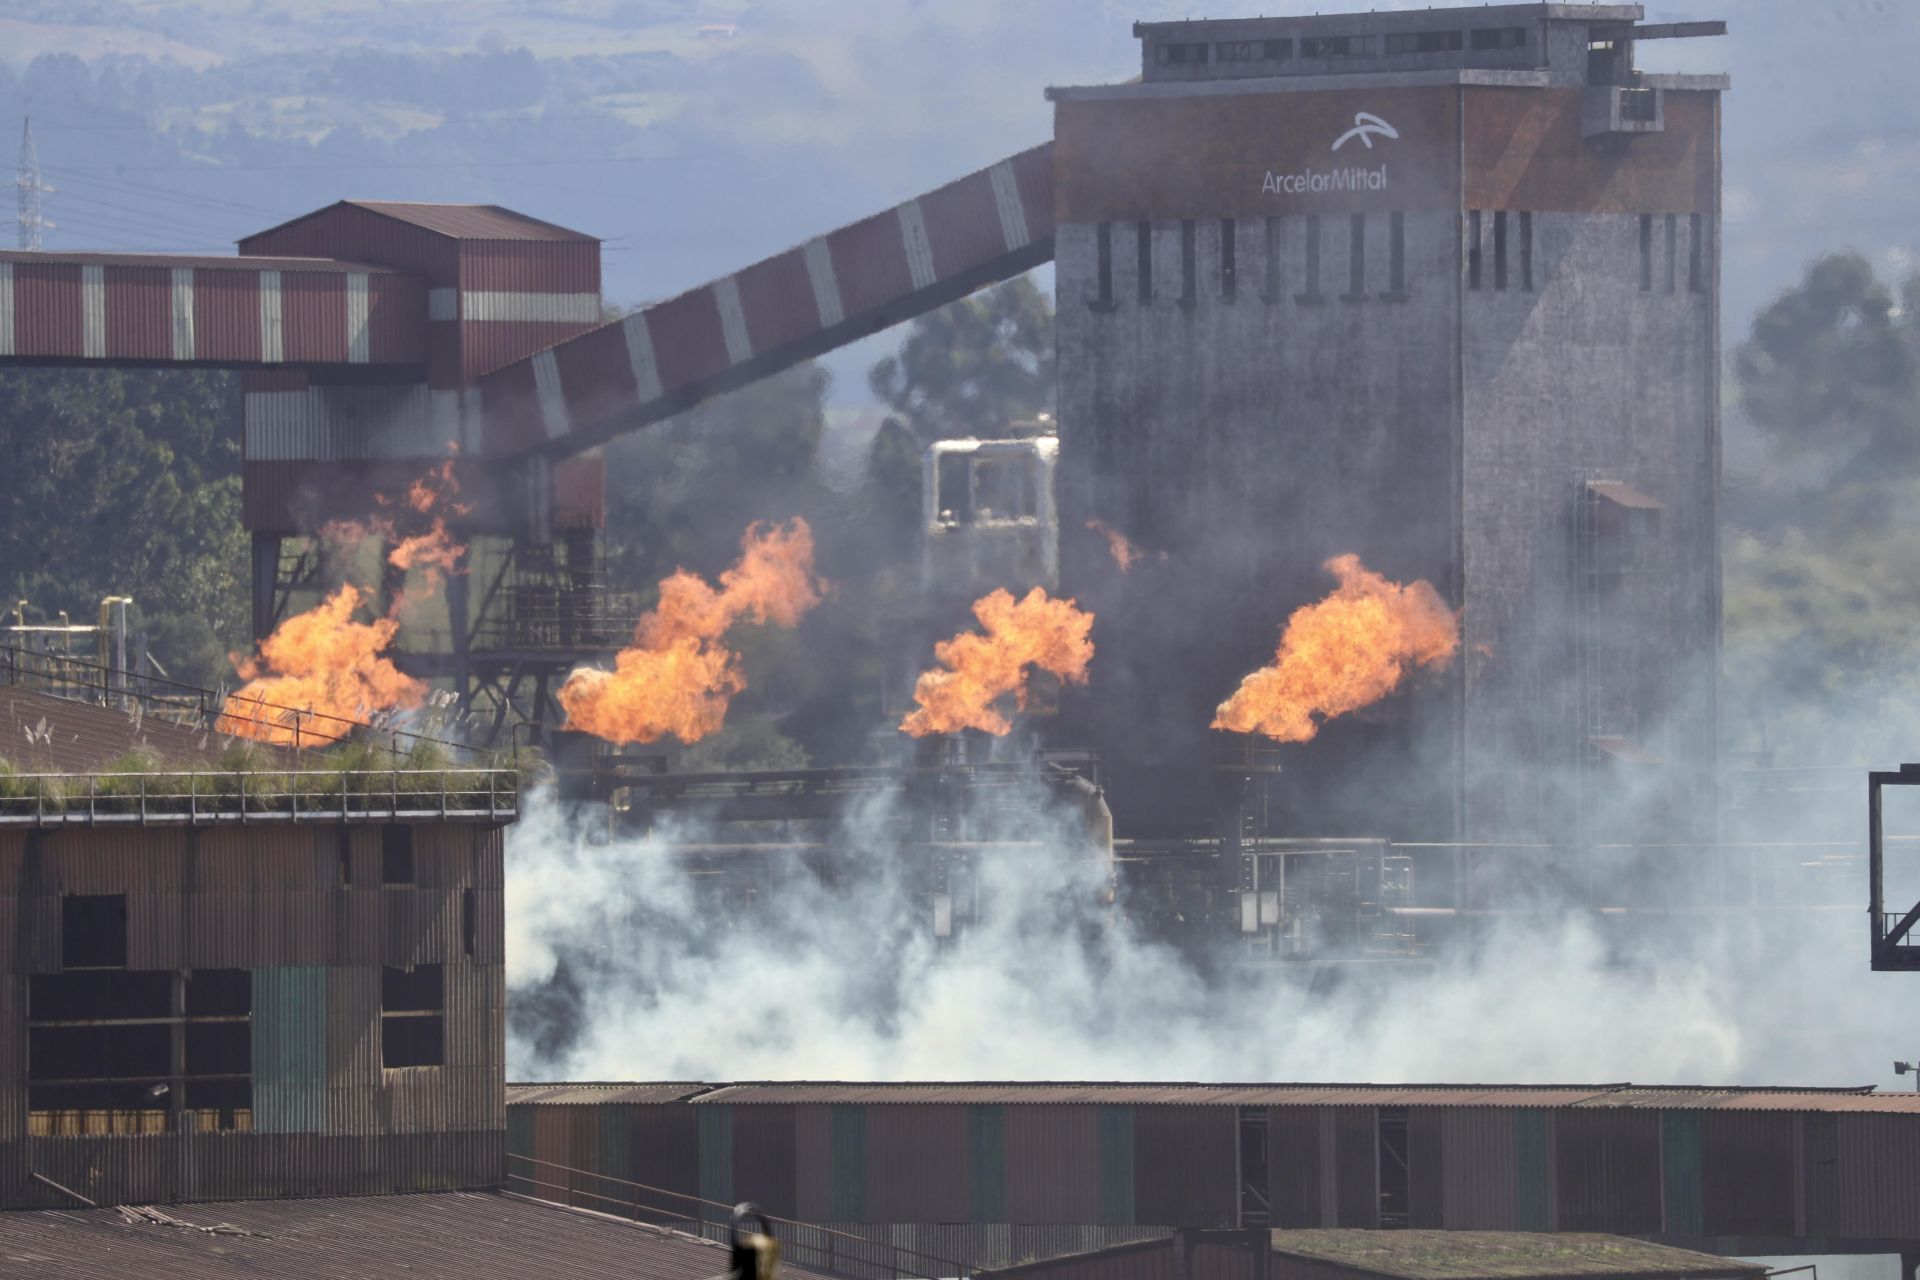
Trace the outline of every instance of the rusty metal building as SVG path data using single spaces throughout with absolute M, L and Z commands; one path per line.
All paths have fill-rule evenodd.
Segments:
M 1615 1233 L 1741 1256 L 1896 1251 L 1920 1249 L 1920 1095 L 1856 1089 L 1810 1090 L 1631 1086 L 765 1083 L 733 1085 L 509 1086 L 509 1165 L 522 1156 L 716 1201 L 750 1198 L 784 1216 L 830 1224 L 890 1225 L 897 1240 L 924 1252 L 987 1266 L 1188 1228 L 1329 1227 Z
M 518 811 L 514 774 L 490 770 L 339 774 L 313 785 L 310 775 L 69 775 L 0 794 L 0 1177 L 0 1207 L 49 1207 L 263 1196 L 330 1195 L 497 1185 L 502 1178 L 504 1133 L 503 829 Z

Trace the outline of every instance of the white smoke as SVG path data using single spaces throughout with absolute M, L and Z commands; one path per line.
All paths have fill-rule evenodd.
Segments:
M 1197 960 L 1140 935 L 1125 915 L 1100 903 L 1106 873 L 1061 823 L 1032 833 L 1045 850 L 1002 853 L 979 864 L 986 918 L 937 944 L 925 895 L 916 896 L 887 839 L 884 807 L 858 813 L 836 840 L 850 863 L 830 886 L 797 869 L 749 909 L 720 910 L 658 838 L 590 844 L 549 795 L 537 795 L 508 839 L 508 979 L 516 1000 L 509 1072 L 521 1079 L 1005 1079 L 1263 1081 L 1594 1082 L 1858 1084 L 1884 1079 L 1891 1060 L 1917 1048 L 1896 1038 L 1910 990 L 1899 975 L 1869 974 L 1859 911 L 1720 913 L 1602 924 L 1568 904 L 1483 923 L 1471 945 L 1445 949 L 1431 967 L 1381 966 L 1332 973 L 1293 966 Z M 571 991 L 560 1037 L 530 1013 L 551 984 Z

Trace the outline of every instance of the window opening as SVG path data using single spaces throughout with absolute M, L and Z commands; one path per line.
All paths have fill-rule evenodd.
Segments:
M 1664 216 L 1665 254 L 1664 292 L 1671 295 L 1677 291 L 1677 215 L 1670 213 Z
M 1639 221 L 1639 288 L 1641 292 L 1652 292 L 1652 214 L 1641 214 Z
M 1281 241 L 1280 218 L 1267 216 L 1264 220 L 1264 299 L 1269 303 L 1278 302 L 1281 296 Z
M 1301 53 L 1304 58 L 1330 58 L 1371 56 L 1375 50 L 1375 38 L 1371 35 L 1345 35 L 1347 36 L 1305 37 L 1301 39 Z
M 445 998 L 443 968 L 438 964 L 420 964 L 410 970 L 383 966 L 381 1018 L 383 1067 L 442 1066 L 445 1060 L 444 1031 Z
M 1658 90 L 1626 88 L 1619 91 L 1620 115 L 1623 121 L 1639 123 L 1655 123 L 1658 119 Z
M 971 524 L 974 518 L 971 459 L 970 455 L 956 452 L 937 453 L 936 476 L 936 510 L 941 524 L 958 525 Z
M 1221 295 L 1224 300 L 1231 301 L 1237 296 L 1236 264 L 1237 254 L 1236 232 L 1236 220 L 1229 218 L 1221 221 L 1220 228 L 1221 242 L 1220 259 L 1221 281 Z
M 382 880 L 385 885 L 406 885 L 414 883 L 413 829 L 410 825 L 394 823 L 382 827 Z
M 1197 227 L 1194 219 L 1186 219 L 1181 221 L 1181 251 L 1182 291 L 1178 302 L 1185 307 L 1192 307 L 1196 301 L 1197 247 Z
M 1689 292 L 1699 293 L 1705 291 L 1705 279 L 1703 233 L 1703 217 L 1699 214 L 1692 214 L 1689 218 L 1689 251 L 1688 270 Z
M 1468 267 L 1468 289 L 1476 291 L 1482 288 L 1482 218 L 1480 210 L 1469 210 L 1468 215 L 1467 251 Z
M 974 519 L 982 521 L 1030 518 L 1037 514 L 1037 492 L 1028 458 L 1023 456 L 973 454 L 959 457 L 971 462 Z
M 1209 46 L 1206 42 L 1164 43 L 1157 47 L 1157 60 L 1160 65 L 1205 65 L 1208 61 Z
M 1266 1108 L 1244 1107 L 1239 1112 L 1240 1227 L 1255 1228 L 1270 1226 L 1272 1217 L 1269 1196 L 1269 1116 Z
M 1379 1225 L 1383 1228 L 1406 1228 L 1410 1222 L 1410 1186 L 1407 1109 L 1403 1107 L 1380 1107 L 1378 1114 L 1378 1131 Z
M 1406 297 L 1405 256 L 1405 214 L 1399 210 L 1390 213 L 1389 232 L 1389 296 L 1397 299 Z
M 1534 289 L 1533 266 L 1533 220 L 1531 212 L 1523 211 L 1518 214 L 1519 258 L 1522 291 L 1530 292 Z
M 1463 33 L 1457 30 L 1391 33 L 1385 36 L 1385 52 L 1390 55 L 1417 54 L 1458 51 L 1463 48 Z
M 1096 230 L 1096 252 L 1097 266 L 1096 295 L 1092 302 L 1097 308 L 1110 309 L 1113 305 L 1112 223 L 1103 221 L 1098 224 Z
M 1291 57 L 1292 40 L 1283 38 L 1250 41 L 1218 42 L 1215 47 L 1215 59 L 1221 63 L 1232 62 L 1280 61 Z
M 1505 210 L 1493 212 L 1493 231 L 1494 287 L 1495 291 L 1505 291 L 1508 287 L 1508 247 L 1507 243 L 1508 217 Z
M 1526 31 L 1524 27 L 1502 27 L 1498 28 L 1476 28 L 1471 31 L 1471 48 L 1476 51 L 1511 50 L 1526 47 Z
M 87 895 L 67 894 L 62 897 L 62 969 L 125 968 L 127 955 L 127 919 L 125 895 Z
M 1363 214 L 1351 214 L 1349 221 L 1349 288 L 1343 300 L 1357 302 L 1364 300 L 1365 278 L 1365 218 Z
M 1152 279 L 1152 224 L 1148 221 L 1139 221 L 1137 225 L 1137 287 L 1139 301 L 1144 304 L 1151 302 L 1153 294 Z
M 1321 301 L 1320 258 L 1321 220 L 1318 215 L 1309 215 L 1306 219 L 1305 242 L 1305 291 L 1296 297 L 1296 302 L 1313 303 Z

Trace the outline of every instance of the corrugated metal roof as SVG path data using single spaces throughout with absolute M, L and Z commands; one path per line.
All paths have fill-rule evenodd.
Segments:
M 509 1083 L 506 1087 L 507 1104 L 590 1105 L 621 1103 L 663 1103 L 684 1100 L 707 1090 L 712 1086 L 698 1083 Z
M 495 1193 L 431 1193 L 313 1200 L 254 1200 L 171 1206 L 155 1221 L 134 1210 L 0 1212 L 0 1271 L 74 1280 L 109 1275 L 153 1278 L 234 1276 L 260 1280 L 321 1280 L 405 1274 L 412 1280 L 549 1280 L 706 1280 L 727 1271 L 729 1252 L 719 1244 L 602 1215 Z M 783 1264 L 782 1273 L 806 1276 L 818 1274 Z
M 597 243 L 599 239 L 495 205 L 344 200 L 253 234 L 249 240 L 274 233 L 343 206 L 354 207 L 455 239 L 537 241 L 581 241 Z
M 1273 1230 L 1271 1247 L 1278 1253 L 1408 1280 L 1567 1280 L 1577 1277 L 1668 1276 L 1711 1277 L 1758 1277 L 1768 1270 L 1764 1265 L 1605 1234 L 1424 1230 Z
M 391 267 L 329 258 L 262 256 L 0 250 L 0 261 L 35 264 L 68 264 L 133 267 L 215 269 L 256 271 L 268 270 L 383 274 L 415 274 Z
M 583 1105 L 612 1101 L 755 1105 L 846 1103 L 883 1104 L 1066 1104 L 1271 1106 L 1614 1107 L 1903 1113 L 1920 1114 L 1920 1092 L 1878 1093 L 1873 1085 L 1835 1088 L 1719 1086 L 1644 1086 L 1627 1083 L 1543 1085 L 1489 1084 L 1407 1084 L 1403 1085 L 1092 1082 L 853 1082 L 794 1081 L 726 1084 L 595 1082 L 509 1085 L 509 1102 L 561 1101 Z
M 0 758 L 12 763 L 19 772 L 85 771 L 97 768 L 138 747 L 149 747 L 167 761 L 199 761 L 216 757 L 226 744 L 224 737 L 149 717 L 136 722 L 127 711 L 15 687 L 0 688 Z

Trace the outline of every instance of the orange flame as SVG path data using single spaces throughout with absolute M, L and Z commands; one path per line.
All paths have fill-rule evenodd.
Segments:
M 389 617 L 365 623 L 353 620 L 363 596 L 357 587 L 344 584 L 316 608 L 284 620 L 263 643 L 257 658 L 232 657 L 245 686 L 228 696 L 216 725 L 218 731 L 282 745 L 310 745 L 342 737 L 347 721 L 362 722 L 378 712 L 419 707 L 427 686 L 399 671 L 382 653 L 390 647 L 400 624 Z M 314 716 L 312 722 L 285 709 Z
M 465 515 L 472 507 L 456 500 L 460 490 L 453 468 L 453 461 L 450 457 L 423 477 L 411 482 L 403 503 L 412 516 L 429 518 L 425 530 L 401 536 L 398 521 L 390 517 L 376 517 L 376 523 L 389 539 L 397 539 L 387 557 L 390 565 L 405 572 L 419 567 L 427 572 L 429 592 L 437 584 L 440 574 L 455 572 L 465 548 L 451 537 L 446 526 L 446 517 Z M 383 495 L 379 500 L 383 506 L 391 504 Z
M 994 704 L 1011 692 L 1019 708 L 1027 707 L 1029 669 L 1038 668 L 1069 682 L 1084 682 L 1094 650 L 1089 634 L 1095 615 L 1078 608 L 1073 600 L 1052 600 L 1044 589 L 1036 586 L 1020 602 L 1002 588 L 975 602 L 972 610 L 986 634 L 964 632 L 936 645 L 935 656 L 945 668 L 922 672 L 913 693 L 919 707 L 902 721 L 901 730 L 915 737 L 973 727 L 999 736 L 1011 732 L 1011 721 Z
M 1127 572 L 1141 555 L 1138 549 L 1120 532 L 1098 519 L 1088 519 L 1085 527 L 1101 535 L 1107 540 L 1110 553 L 1122 572 Z
M 1323 721 L 1370 705 L 1391 693 L 1414 666 L 1445 667 L 1460 645 L 1458 618 L 1426 580 L 1401 586 L 1366 568 L 1355 555 L 1345 554 L 1326 561 L 1325 568 L 1339 579 L 1340 586 L 1324 599 L 1297 609 L 1285 625 L 1274 664 L 1247 675 L 1234 695 L 1219 706 L 1212 728 L 1264 735 L 1279 741 L 1304 742 L 1315 737 Z
M 588 668 L 574 671 L 557 693 L 570 727 L 615 743 L 652 742 L 670 734 L 684 743 L 696 742 L 721 728 L 733 695 L 747 687 L 736 654 L 719 641 L 738 619 L 791 628 L 821 599 L 823 584 L 813 570 L 813 541 L 808 523 L 799 518 L 784 527 L 755 524 L 743 535 L 741 560 L 721 574 L 718 589 L 683 569 L 661 583 L 659 604 L 639 620 L 633 645 L 616 655 L 614 671 Z

